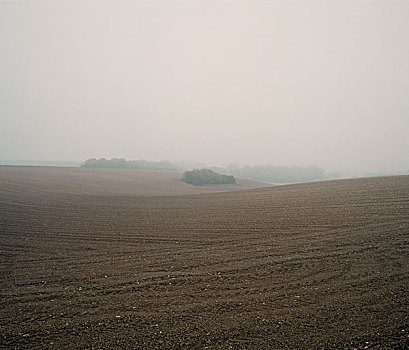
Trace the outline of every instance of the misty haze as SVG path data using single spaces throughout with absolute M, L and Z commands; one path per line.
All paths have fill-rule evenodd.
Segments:
M 327 1 L 87 1 L 1 1 L 0 6 L 0 119 L 0 160 L 82 161 L 90 157 L 124 157 L 128 159 L 183 161 L 198 161 L 211 165 L 225 165 L 229 163 L 309 166 L 314 164 L 327 170 L 353 174 L 376 172 L 405 173 L 409 170 L 407 151 L 409 147 L 409 49 L 409 5 L 407 1 L 365 0 Z
M 0 348 L 27 349 L 409 349 L 409 334 L 409 4 L 405 0 L 0 0 L 0 293 L 1 299 Z

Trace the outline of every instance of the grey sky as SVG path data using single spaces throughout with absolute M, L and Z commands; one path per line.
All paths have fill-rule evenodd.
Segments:
M 276 165 L 317 165 L 329 170 L 364 172 L 375 171 L 409 171 L 409 0 L 353 0 L 185 1 L 91 1 L 0 0 L 0 159 L 82 160 L 91 157 L 124 157 L 129 159 L 168 160 L 196 160 L 212 164 L 241 163 L 270 163 Z

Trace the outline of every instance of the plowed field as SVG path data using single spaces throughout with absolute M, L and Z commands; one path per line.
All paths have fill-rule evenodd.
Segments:
M 0 175 L 1 310 L 0 347 L 15 349 L 269 349 L 409 349 L 409 176 L 356 179 L 293 185 L 230 192 L 190 195 L 142 196 L 130 188 L 127 194 L 120 178 L 109 174 L 112 187 L 98 188 L 90 182 L 88 191 L 85 185 L 58 179 L 64 171 L 50 170 L 34 181 L 32 177 Z

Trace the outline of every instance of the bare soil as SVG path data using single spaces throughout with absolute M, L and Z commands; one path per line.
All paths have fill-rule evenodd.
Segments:
M 195 186 L 182 181 L 182 173 L 176 172 L 148 171 L 144 170 L 122 169 L 83 168 L 43 167 L 16 167 L 0 166 L 0 188 L 4 191 L 20 191 L 29 196 L 40 192 L 52 195 L 57 194 L 85 194 L 103 196 L 121 195 L 156 196 L 182 195 L 230 191 L 265 187 L 270 185 L 264 183 L 250 180 L 238 179 L 237 184 L 202 186 Z
M 0 275 L 1 296 L 0 348 L 11 349 L 379 349 L 409 349 L 409 176 L 384 177 L 333 181 L 207 194 L 162 196 L 156 191 L 142 195 L 125 181 L 106 170 L 111 185 L 73 180 L 70 169 L 41 168 L 41 176 L 34 177 L 31 167 L 13 176 L 13 170 L 4 167 L 0 172 Z

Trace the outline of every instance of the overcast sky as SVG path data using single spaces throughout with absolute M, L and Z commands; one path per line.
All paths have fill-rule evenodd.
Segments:
M 297 165 L 315 164 L 331 171 L 364 172 L 409 170 L 409 0 L 273 0 L 167 1 L 69 0 L 0 0 L 0 159 L 63 160 L 84 160 L 90 157 L 120 157 L 151 160 L 193 160 L 220 165 L 234 162 L 250 164 Z

